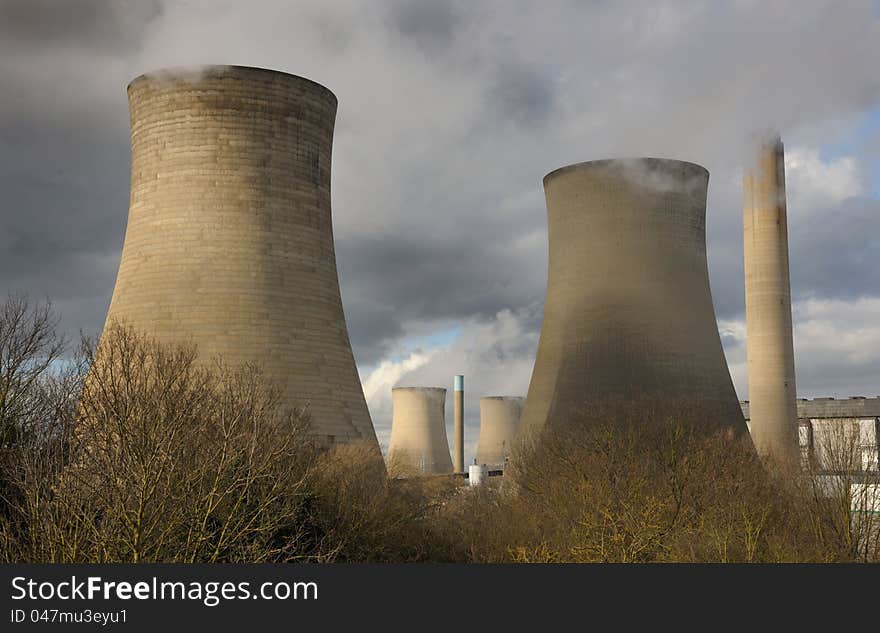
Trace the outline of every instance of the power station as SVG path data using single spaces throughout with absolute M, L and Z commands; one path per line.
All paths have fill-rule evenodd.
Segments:
M 130 326 L 163 342 L 196 343 L 203 362 L 254 363 L 280 390 L 284 405 L 308 410 L 314 436 L 325 446 L 362 440 L 378 447 L 353 356 L 340 295 L 331 217 L 331 158 L 337 99 L 328 89 L 310 80 L 277 71 L 237 66 L 211 66 L 192 70 L 168 70 L 139 77 L 128 86 L 132 156 L 130 208 L 119 270 L 106 321 Z M 484 397 L 480 401 L 479 465 L 504 465 L 517 437 L 578 420 L 592 409 L 647 418 L 686 416 L 708 427 L 747 431 L 724 357 L 713 309 L 706 256 L 706 198 L 709 174 L 702 166 L 674 159 L 636 158 L 584 162 L 556 169 L 543 178 L 548 218 L 549 262 L 544 319 L 527 397 Z M 760 455 L 795 456 L 798 438 L 783 151 L 779 137 L 763 138 L 742 180 L 750 431 Z M 394 388 L 389 464 L 414 474 L 464 473 L 464 376 L 454 380 L 453 451 L 450 455 L 445 422 L 445 388 Z
M 378 446 L 351 349 L 339 290 L 331 218 L 331 153 L 337 102 L 333 92 L 310 80 L 280 72 L 237 66 L 213 66 L 191 71 L 169 70 L 136 78 L 129 86 L 132 156 L 130 210 L 120 265 L 107 319 L 141 330 L 163 342 L 195 342 L 204 361 L 220 356 L 228 364 L 256 363 L 281 390 L 285 406 L 305 407 L 312 418 L 312 432 L 325 446 L 361 440 Z
M 498 465 L 504 465 L 511 453 L 515 442 L 525 399 L 521 397 L 505 396 L 491 396 L 480 398 L 480 428 L 476 458 L 477 464 Z
M 602 160 L 575 164 L 553 171 L 544 178 L 548 218 L 549 254 L 548 284 L 540 340 L 522 420 L 522 433 L 531 434 L 549 425 L 566 424 L 579 418 L 587 408 L 600 407 L 605 414 L 626 406 L 643 418 L 687 415 L 698 423 L 746 432 L 746 427 L 723 353 L 713 307 L 707 268 L 705 220 L 708 171 L 699 165 L 675 160 L 641 158 L 625 160 Z
M 432 475 L 453 473 L 453 464 L 450 454 L 446 430 L 445 415 L 446 388 L 425 387 L 397 387 L 392 390 L 392 426 L 387 458 L 388 469 L 391 473 L 399 475 Z
M 783 145 L 779 137 L 759 139 L 753 163 L 745 168 L 743 180 L 744 257 L 749 399 L 751 419 L 750 431 L 758 453 L 788 460 L 796 454 L 798 425 L 793 344 L 788 239 Z

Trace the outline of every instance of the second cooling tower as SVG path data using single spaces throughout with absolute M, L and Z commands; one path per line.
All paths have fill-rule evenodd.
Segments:
M 617 410 L 644 419 L 686 415 L 698 423 L 747 431 L 724 357 L 712 303 L 706 255 L 705 212 L 709 173 L 702 166 L 674 160 L 642 158 L 626 160 L 602 160 L 571 165 L 549 173 L 544 179 L 548 216 L 549 250 L 548 286 L 538 351 L 523 415 L 522 428 L 527 434 L 551 425 L 571 423 L 593 410 L 612 417 Z
M 337 100 L 327 88 L 304 78 L 264 69 L 213 65 L 193 71 L 167 71 L 139 77 L 129 85 L 132 160 L 130 210 L 121 261 L 107 320 L 125 324 L 164 342 L 193 342 L 205 361 L 219 355 L 228 364 L 254 363 L 263 367 L 264 375 L 281 389 L 282 405 L 307 407 L 317 439 L 329 445 L 362 439 L 378 447 L 349 342 L 337 275 L 331 216 L 331 151 Z
M 525 399 L 521 397 L 503 396 L 495 396 L 480 398 L 480 429 L 476 459 L 478 464 L 503 465 L 510 455 L 517 433 Z
M 387 462 L 390 472 L 402 475 L 416 475 L 445 474 L 454 472 L 448 443 L 445 420 L 445 410 L 446 388 L 410 387 L 392 388 L 392 428 L 387 458 Z

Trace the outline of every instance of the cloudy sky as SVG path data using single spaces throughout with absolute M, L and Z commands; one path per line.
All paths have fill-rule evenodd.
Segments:
M 541 181 L 543 174 L 568 163 L 614 156 L 660 156 L 699 162 L 711 171 L 708 222 L 709 262 L 715 306 L 730 368 L 740 397 L 746 398 L 741 200 L 743 147 L 753 129 L 778 128 L 786 144 L 798 390 L 801 396 L 880 394 L 880 12 L 878 0 L 789 1 L 387 0 L 0 0 L 0 293 L 20 289 L 52 298 L 70 332 L 100 330 L 110 299 L 126 225 L 129 173 L 127 82 L 139 74 L 166 66 L 224 64 L 263 66 L 306 76 L 328 86 L 339 98 L 333 174 L 334 224 L 342 292 L 354 349 L 380 441 L 388 442 L 391 387 L 397 384 L 451 387 L 454 373 L 467 374 L 470 456 L 473 452 L 479 395 L 525 395 L 540 329 L 546 278 L 546 218 Z

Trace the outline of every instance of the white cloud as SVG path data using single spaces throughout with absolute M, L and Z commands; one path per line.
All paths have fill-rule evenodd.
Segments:
M 786 147 L 785 156 L 786 182 L 790 223 L 804 221 L 817 212 L 825 211 L 837 205 L 848 198 L 863 195 L 865 191 L 859 164 L 854 156 L 842 156 L 831 160 L 823 161 L 817 148 L 800 146 L 801 147 Z
M 794 345 L 798 397 L 880 395 L 880 298 L 863 298 L 848 300 L 809 299 L 793 303 Z M 748 400 L 748 384 L 746 354 L 746 328 L 744 319 L 718 321 L 727 360 L 739 398 Z

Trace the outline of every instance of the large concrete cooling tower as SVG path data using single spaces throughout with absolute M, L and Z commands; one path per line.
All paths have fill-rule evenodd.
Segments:
M 791 305 L 783 145 L 778 136 L 760 140 L 753 163 L 744 169 L 744 251 L 749 397 L 752 438 L 759 453 L 785 459 L 794 456 L 797 445 L 797 412 Z
M 724 357 L 710 293 L 705 244 L 705 216 L 708 173 L 702 166 L 674 160 L 644 158 L 627 160 L 603 160 L 572 165 L 552 172 L 544 178 L 548 215 L 549 249 L 548 286 L 539 346 L 522 420 L 522 429 L 528 434 L 549 425 L 565 424 L 592 410 L 614 416 L 615 410 L 644 419 L 682 415 L 712 427 L 731 427 L 745 434 L 746 428 Z
M 282 389 L 286 405 L 308 405 L 315 435 L 325 444 L 376 440 L 349 342 L 337 276 L 331 218 L 331 150 L 337 100 L 328 89 L 304 78 L 264 69 L 216 65 L 194 71 L 166 71 L 137 78 L 128 87 L 131 121 L 132 168 L 129 218 L 119 270 L 108 317 L 165 341 L 195 341 L 204 360 L 220 355 L 228 363 L 257 362 Z
M 478 464 L 500 465 L 504 464 L 512 449 L 519 428 L 520 420 L 525 399 L 521 397 L 502 396 L 480 398 L 480 429 L 476 459 Z
M 387 458 L 387 462 L 390 472 L 398 474 L 445 474 L 454 472 L 448 444 L 445 420 L 445 410 L 446 388 L 410 387 L 392 388 L 392 428 Z

